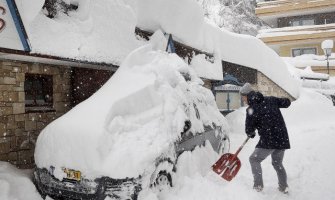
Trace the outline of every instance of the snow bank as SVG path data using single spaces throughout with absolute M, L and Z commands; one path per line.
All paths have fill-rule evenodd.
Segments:
M 0 161 L 0 199 L 3 200 L 42 200 L 34 185 L 31 181 L 31 170 L 22 171 L 17 169 L 13 166 L 8 163 Z
M 48 168 L 53 165 L 57 170 L 65 167 L 79 170 L 87 177 L 109 176 L 115 178 L 136 177 L 153 168 L 155 159 L 171 149 L 171 145 L 179 138 L 184 126 L 185 119 L 189 119 L 192 123 L 191 131 L 195 133 L 204 131 L 204 125 L 212 126 L 212 123 L 227 127 L 226 121 L 217 108 L 212 92 L 201 86 L 202 82 L 185 62 L 175 54 L 151 51 L 151 44 L 136 50 L 130 54 L 110 80 L 97 92 L 91 97 L 46 127 L 39 136 L 36 144 L 35 157 L 37 166 Z M 197 119 L 193 105 L 193 101 L 200 101 L 198 108 L 201 119 Z M 56 173 L 59 179 L 63 178 L 60 173 Z M 191 81 L 186 82 L 182 74 Z
M 227 200 L 244 199 L 253 200 L 284 199 L 299 200 L 301 199 L 312 200 L 322 197 L 325 199 L 335 199 L 335 194 L 333 188 L 333 181 L 335 178 L 333 171 L 335 164 L 334 160 L 329 157 L 330 153 L 335 150 L 333 143 L 335 137 L 334 133 L 335 129 L 334 123 L 335 119 L 335 107 L 331 105 L 329 100 L 322 95 L 309 90 L 303 89 L 299 98 L 287 109 L 281 109 L 289 132 L 291 145 L 291 149 L 286 151 L 284 159 L 284 163 L 288 176 L 288 182 L 290 189 L 290 195 L 284 195 L 277 190 L 278 184 L 277 176 L 272 166 L 270 157 L 262 162 L 264 184 L 265 188 L 262 192 L 256 192 L 252 189 L 253 183 L 251 168 L 248 160 L 258 141 L 258 136 L 248 142 L 240 153 L 239 156 L 242 166 L 238 174 L 231 182 L 227 182 L 212 172 L 210 166 L 216 158 L 208 148 L 204 148 L 198 149 L 190 154 L 185 154 L 179 159 L 178 168 L 183 170 L 178 171 L 178 183 L 170 192 L 157 196 L 151 193 L 143 194 L 140 200 L 150 199 L 187 200 L 216 200 L 223 199 Z M 238 110 L 226 116 L 235 131 L 230 135 L 232 147 L 231 152 L 236 151 L 246 138 L 243 127 L 245 122 L 245 110 Z M 198 159 L 205 159 L 197 170 L 193 170 L 194 166 L 198 166 Z M 231 124 L 232 121 L 236 123 Z
M 293 102 L 292 107 L 295 111 L 294 113 L 293 111 L 286 117 L 288 121 L 292 121 L 296 118 L 299 118 L 299 124 L 295 124 L 295 126 L 300 125 L 305 128 L 312 126 L 319 126 L 319 128 L 321 124 L 327 125 L 328 124 L 334 124 L 329 119 L 334 119 L 335 115 L 335 108 L 333 105 L 332 101 L 323 95 L 306 89 L 301 89 L 303 90 L 301 94 L 301 99 L 299 98 L 297 102 Z M 302 116 L 301 113 L 305 113 Z

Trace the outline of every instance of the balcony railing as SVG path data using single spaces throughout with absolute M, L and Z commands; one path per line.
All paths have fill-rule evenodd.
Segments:
M 257 7 L 259 8 L 268 7 L 279 6 L 286 5 L 299 4 L 312 2 L 314 3 L 318 2 L 322 2 L 325 0 L 265 0 L 257 3 Z

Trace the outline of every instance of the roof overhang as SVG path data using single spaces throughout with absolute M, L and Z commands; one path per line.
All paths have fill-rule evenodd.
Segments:
M 0 48 L 0 60 L 12 60 L 28 62 L 33 63 L 40 63 L 54 65 L 69 67 L 78 67 L 95 69 L 104 70 L 116 71 L 118 68 L 118 66 L 113 64 L 103 63 L 94 62 L 69 58 L 65 58 L 61 57 L 46 55 L 34 53 L 31 53 L 23 51 L 4 48 Z

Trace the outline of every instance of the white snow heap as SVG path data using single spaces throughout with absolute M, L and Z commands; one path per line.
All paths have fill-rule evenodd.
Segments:
M 212 80 L 223 80 L 222 61 L 219 59 L 214 57 L 214 60 L 212 61 L 207 60 L 205 54 L 200 54 L 193 57 L 191 63 L 191 67 L 193 67 L 197 74 L 203 78 L 206 78 Z
M 137 40 L 134 33 L 136 21 L 133 10 L 122 1 L 101 0 L 101 1 L 82 0 L 78 2 L 78 9 L 70 12 L 67 15 L 62 12 L 58 13 L 57 17 L 52 19 L 48 18 L 44 13 L 40 11 L 36 18 L 26 27 L 31 44 L 33 53 L 38 53 L 58 56 L 68 58 L 73 58 L 81 60 L 85 60 L 95 62 L 102 62 L 111 63 L 119 65 L 124 58 L 133 50 L 144 43 Z
M 74 108 L 70 111 L 47 126 L 39 136 L 36 144 L 35 159 L 38 167 L 47 167 L 53 166 L 59 169 L 63 167 L 79 170 L 87 177 L 108 176 L 115 178 L 136 177 L 140 175 L 146 170 L 150 170 L 154 165 L 154 160 L 169 149 L 179 137 L 183 129 L 185 120 L 189 119 L 192 124 L 191 132 L 195 133 L 204 131 L 204 125 L 212 126 L 213 122 L 219 126 L 228 127 L 226 121 L 217 108 L 212 92 L 202 86 L 202 82 L 188 65 L 175 54 L 170 54 L 150 50 L 152 46 L 148 45 L 135 51 L 128 56 L 118 70 L 106 84 L 91 97 Z M 193 101 L 200 101 L 198 108 L 201 118 L 197 119 L 193 105 Z M 60 179 L 64 178 L 57 173 L 56 176 Z

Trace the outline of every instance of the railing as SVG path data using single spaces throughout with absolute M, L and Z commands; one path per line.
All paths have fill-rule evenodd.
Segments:
M 262 1 L 257 3 L 257 7 L 259 8 L 268 7 L 279 6 L 288 4 L 288 5 L 292 4 L 296 4 L 312 2 L 314 3 L 317 2 L 321 2 L 325 0 L 268 0 L 266 1 Z
M 323 25 L 302 26 L 298 26 L 286 27 L 278 28 L 264 29 L 259 31 L 259 33 L 268 33 L 285 32 L 295 32 L 298 34 L 302 32 L 313 32 L 326 31 L 330 31 L 335 30 L 335 23 L 331 24 Z

